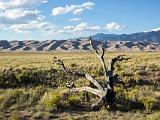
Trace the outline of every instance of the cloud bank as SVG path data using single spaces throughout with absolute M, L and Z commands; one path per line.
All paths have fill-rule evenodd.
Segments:
M 110 22 L 112 23 L 107 23 L 105 29 L 106 29 L 110 32 L 119 30 L 126 27 L 126 25 L 122 25 L 118 23 L 114 22 Z
M 55 16 L 62 14 L 73 13 L 71 14 L 77 15 L 81 14 L 84 10 L 92 9 L 94 5 L 94 3 L 92 2 L 87 2 L 85 3 L 84 3 L 80 5 L 67 5 L 64 7 L 57 7 L 52 10 L 52 15 Z

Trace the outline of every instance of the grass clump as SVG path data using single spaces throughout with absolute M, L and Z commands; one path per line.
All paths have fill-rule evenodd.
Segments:
M 157 105 L 157 98 L 156 100 L 157 97 L 154 90 L 153 91 L 154 88 L 153 87 L 143 86 L 138 93 L 139 99 L 143 104 L 144 104 L 145 108 L 146 111 L 150 111 L 154 109 L 154 107 L 158 106 Z
M 152 96 L 146 96 L 148 97 L 143 97 L 141 98 L 141 102 L 144 104 L 145 108 L 145 110 L 149 112 L 150 111 L 151 111 L 156 104 L 156 99 L 151 97 Z
M 38 104 L 38 102 L 44 94 L 46 90 L 47 89 L 42 86 L 39 86 L 38 88 L 37 86 L 35 90 L 30 90 L 29 93 L 30 94 L 29 98 L 28 105 L 31 106 Z
M 68 102 L 70 106 L 73 106 L 81 103 L 79 102 L 81 101 L 79 97 L 80 96 L 74 95 L 72 95 L 68 97 L 67 102 Z
M 40 105 L 42 105 L 42 106 L 45 110 L 50 111 L 50 110 L 53 111 L 57 111 L 60 105 L 61 96 L 60 95 L 57 91 L 47 91 L 43 96 L 40 101 Z
M 17 103 L 18 101 L 18 100 L 23 93 L 23 92 L 19 90 L 15 90 L 13 91 L 9 91 L 7 95 L 6 95 L 4 100 L 3 101 L 0 106 L 0 108 L 8 108 Z
M 141 87 L 137 86 L 131 90 L 127 92 L 126 91 L 126 96 L 128 97 L 125 97 L 129 100 L 133 100 L 135 102 L 143 104 L 145 110 L 149 112 L 149 111 L 154 110 L 158 108 L 158 102 L 157 97 L 158 97 L 155 93 L 157 92 L 153 90 L 155 89 L 154 88 L 149 86 L 145 86 Z

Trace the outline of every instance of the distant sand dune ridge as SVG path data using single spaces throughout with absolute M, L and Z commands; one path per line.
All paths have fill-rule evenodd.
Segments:
M 0 51 L 3 52 L 18 51 L 16 52 L 25 51 L 63 51 L 82 51 L 91 50 L 91 47 L 88 40 L 82 39 L 84 40 L 79 40 L 50 40 L 42 41 L 30 40 L 18 41 L 14 41 L 0 40 Z M 104 41 L 103 40 L 104 44 L 104 48 L 109 51 L 160 51 L 160 43 L 146 42 L 141 41 L 137 42 L 123 41 Z M 96 49 L 100 49 L 102 42 L 102 41 L 98 41 L 94 41 L 94 45 Z

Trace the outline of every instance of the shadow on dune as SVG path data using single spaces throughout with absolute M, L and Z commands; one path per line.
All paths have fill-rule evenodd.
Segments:
M 80 44 L 80 42 L 78 41 L 72 41 L 72 44 L 75 50 L 76 48 L 78 51 Z
M 39 43 L 38 42 L 36 46 L 35 46 L 37 51 L 42 51 L 46 48 L 51 44 L 55 42 L 55 40 L 45 40 L 47 41 L 43 41 Z
M 24 47 L 25 43 L 24 45 L 23 41 L 12 41 L 13 45 L 10 49 L 10 50 L 14 51 L 23 47 Z
M 32 50 L 32 48 L 28 46 L 27 46 L 23 48 L 22 49 L 22 50 L 27 51 Z
M 48 49 L 49 50 L 54 50 L 60 46 L 62 46 L 60 45 L 67 41 L 68 40 L 60 40 L 62 41 L 57 41 L 51 45 Z
M 0 47 L 2 47 L 2 49 L 7 49 L 11 47 L 10 43 L 6 40 L 0 40 Z

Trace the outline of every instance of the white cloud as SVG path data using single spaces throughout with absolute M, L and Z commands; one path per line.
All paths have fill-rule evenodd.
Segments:
M 70 21 L 73 22 L 80 21 L 82 19 L 80 18 L 71 18 Z
M 49 1 L 45 0 L 0 0 L 0 8 L 3 9 L 13 9 L 17 8 L 15 9 L 20 8 L 27 8 L 35 4 L 45 3 Z
M 34 21 L 30 21 L 30 22 L 23 24 L 14 24 L 7 27 L 5 28 L 8 30 L 18 33 L 28 33 L 32 31 L 33 32 L 34 30 L 38 30 L 38 31 L 42 32 L 42 35 L 61 35 L 59 34 L 68 35 L 80 35 L 84 32 L 85 34 L 89 34 L 93 33 L 92 34 L 101 29 L 100 28 L 99 26 L 88 25 L 87 23 L 81 23 L 77 25 L 73 26 L 65 26 L 62 28 L 60 28 L 48 22 Z
M 0 13 L 0 24 L 17 24 L 26 23 L 32 20 L 43 20 L 44 16 L 42 15 L 40 15 L 40 11 L 36 10 L 31 10 L 17 9 L 13 9 L 11 10 L 7 10 Z
M 17 28 L 15 27 L 16 25 L 19 29 L 20 26 L 25 26 L 25 24 L 29 24 L 33 21 L 41 21 L 46 17 L 42 15 L 41 15 L 39 10 L 33 10 L 31 9 L 33 5 L 48 2 L 45 0 L 0 0 L 0 24 L 8 28 Z M 19 24 L 21 25 L 18 25 Z
M 113 22 L 106 24 L 105 30 L 106 28 L 109 32 L 114 31 L 120 30 L 121 28 L 125 28 L 126 26 L 125 25 L 121 25 L 117 23 Z
M 62 28 L 65 30 L 72 30 L 76 27 L 74 26 L 66 26 Z
M 87 33 L 92 32 L 92 33 L 100 29 L 100 26 L 90 25 L 87 23 L 83 22 L 77 25 L 71 26 L 66 26 L 61 28 L 56 26 L 52 23 L 48 22 L 45 22 L 45 16 L 43 16 L 39 10 L 34 10 L 34 5 L 40 4 L 41 3 L 45 3 L 49 1 L 47 0 L 0 0 L 0 27 L 3 27 L 0 29 L 21 33 L 26 33 L 36 31 L 34 30 L 42 32 L 42 35 L 47 35 L 68 34 L 66 35 L 77 34 L 83 32 Z M 73 13 L 71 14 L 77 15 L 81 14 L 83 11 L 88 10 L 93 8 L 94 4 L 93 2 L 87 2 L 80 5 L 71 5 L 63 7 L 54 8 L 52 11 L 52 15 L 56 16 L 56 15 L 68 13 Z M 72 21 L 79 21 L 82 19 L 80 18 L 73 18 L 69 20 Z
M 69 5 L 71 6 L 67 5 L 64 7 L 57 7 L 52 10 L 52 15 L 55 16 L 62 14 L 71 13 L 75 14 L 76 15 L 81 14 L 84 10 L 91 9 L 93 8 L 94 4 L 93 2 L 88 2 L 84 3 L 80 5 Z
M 76 15 L 80 15 L 84 10 L 85 9 L 78 9 L 72 12 L 74 13 L 72 14 Z
M 37 28 L 40 28 L 44 30 L 42 31 L 50 31 L 54 29 L 54 27 L 51 23 L 47 22 L 42 22 L 38 24 L 37 23 Z
M 34 21 L 30 22 L 26 24 L 15 24 L 10 26 L 9 29 L 10 30 L 16 32 L 23 33 L 30 32 L 28 31 L 33 30 L 37 28 L 37 21 Z
M 37 5 L 48 2 L 48 0 L 0 0 L 0 25 L 1 29 L 6 30 L 7 30 L 20 33 L 27 33 L 36 30 L 44 32 L 48 32 L 49 31 L 54 30 L 54 27 L 51 23 L 47 22 L 44 21 L 45 16 L 43 15 L 40 14 L 42 13 L 38 10 L 35 10 L 33 9 L 35 5 Z
M 0 28 L 3 29 L 5 29 L 5 25 L 4 24 L 0 24 Z
M 86 33 L 84 34 L 88 34 L 92 33 L 92 34 L 100 29 L 100 27 L 98 26 L 93 26 L 89 25 L 86 23 L 80 23 L 80 24 L 73 26 L 65 26 L 62 28 L 55 28 L 51 30 L 46 32 L 46 35 L 56 35 L 61 34 L 65 35 L 63 34 L 72 35 L 81 35 L 83 31 L 84 32 Z
M 159 31 L 160 30 L 160 26 L 159 28 L 152 29 L 151 31 Z
M 94 3 L 92 2 L 85 2 L 87 3 L 82 3 L 84 4 L 80 5 L 87 9 L 92 9 L 94 5 Z
M 69 32 L 73 32 L 84 31 L 96 31 L 100 29 L 100 27 L 98 26 L 91 26 L 86 23 L 81 23 L 75 26 L 67 26 L 63 27 L 63 29 Z
M 150 30 L 142 31 L 145 32 L 149 32 L 156 31 L 154 32 L 159 31 L 160 31 L 160 26 L 159 28 L 155 28 Z
M 26 24 L 17 24 L 11 25 L 8 29 L 15 32 L 22 33 L 27 33 L 31 31 L 32 30 L 40 30 L 44 32 L 46 32 L 50 31 L 54 29 L 54 26 L 47 22 L 32 21 Z
M 47 3 L 49 1 L 46 0 L 42 0 L 42 3 Z

